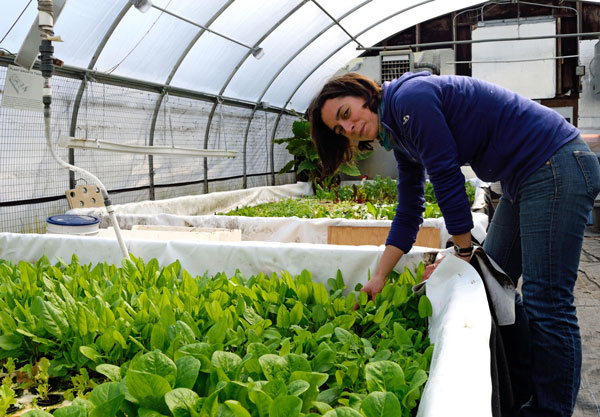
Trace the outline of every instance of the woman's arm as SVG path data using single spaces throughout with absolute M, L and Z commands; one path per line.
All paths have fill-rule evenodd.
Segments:
M 410 160 L 395 149 L 394 155 L 397 162 L 398 176 L 397 184 L 398 200 L 396 211 L 386 242 L 386 247 L 373 275 L 361 291 L 365 292 L 373 299 L 383 288 L 387 277 L 404 254 L 410 250 L 415 241 L 422 220 L 422 213 L 424 209 L 424 200 L 425 174 L 424 167 L 420 164 Z
M 403 255 L 403 251 L 396 247 L 391 245 L 387 245 L 381 258 L 374 274 L 364 287 L 360 291 L 365 292 L 374 300 L 376 295 L 383 289 L 387 277 Z
M 461 248 L 469 248 L 472 243 L 471 232 L 461 234 L 457 235 L 453 235 L 453 240 L 455 244 Z M 459 258 L 463 259 L 467 259 L 470 258 L 470 254 L 469 256 L 458 256 L 458 254 L 456 254 Z
M 409 251 L 414 243 L 420 226 L 423 221 L 422 214 L 425 208 L 424 189 L 425 191 L 425 170 L 422 164 L 412 161 L 407 156 L 394 149 L 394 156 L 396 160 L 398 173 L 397 184 L 397 203 L 395 215 L 392 222 L 388 236 L 385 243 L 387 247 L 390 245 L 400 249 L 405 253 Z

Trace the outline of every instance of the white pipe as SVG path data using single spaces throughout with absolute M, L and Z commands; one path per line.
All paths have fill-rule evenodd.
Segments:
M 77 138 L 67 136 L 60 136 L 58 144 L 61 147 L 87 149 L 103 151 L 120 152 L 134 154 L 169 155 L 183 157 L 216 157 L 233 158 L 237 155 L 237 151 L 217 150 L 192 148 L 171 146 L 156 146 L 130 145 L 97 139 Z

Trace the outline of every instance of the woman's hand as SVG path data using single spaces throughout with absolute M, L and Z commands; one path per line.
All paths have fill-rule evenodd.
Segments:
M 366 293 L 374 301 L 377 294 L 381 292 L 385 284 L 386 280 L 385 276 L 375 275 L 366 283 L 366 285 L 359 290 Z M 358 301 L 354 307 L 355 310 L 359 308 Z
M 441 258 L 432 264 L 426 266 L 423 274 L 422 281 L 422 282 L 427 280 L 432 274 L 435 269 L 440 263 L 444 258 L 445 257 L 441 257 Z
M 375 296 L 382 291 L 386 281 L 386 279 L 384 276 L 380 276 L 374 275 L 360 291 L 365 292 L 369 295 L 372 300 L 375 300 Z
M 403 255 L 403 251 L 391 245 L 386 245 L 384 252 L 372 277 L 360 291 L 367 293 L 371 298 L 374 301 L 377 294 L 381 292 L 385 284 L 387 276 L 393 269 Z M 356 310 L 359 306 L 357 301 L 354 308 Z
M 427 280 L 431 276 L 433 272 L 444 258 L 444 256 L 441 257 L 441 258 L 432 264 L 429 265 L 425 267 L 425 270 L 423 274 L 422 281 L 422 282 Z M 470 255 L 464 256 L 455 253 L 454 256 L 468 263 L 470 263 Z

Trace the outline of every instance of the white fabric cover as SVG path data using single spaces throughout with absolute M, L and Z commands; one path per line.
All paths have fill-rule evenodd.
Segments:
M 377 227 L 388 227 L 392 224 L 390 220 L 363 220 L 322 218 L 312 219 L 289 217 L 270 218 L 235 216 L 209 215 L 203 216 L 185 216 L 170 214 L 123 214 L 116 212 L 117 220 L 121 228 L 130 229 L 135 225 L 158 225 L 237 229 L 241 230 L 242 240 L 247 241 L 265 241 L 270 242 L 327 244 L 328 226 Z M 471 232 L 481 243 L 485 237 L 488 223 L 488 216 L 483 213 L 473 213 L 474 227 Z M 443 218 L 424 219 L 423 227 L 434 227 L 440 229 L 440 247 L 444 249 L 450 236 L 446 229 Z M 100 228 L 106 228 L 112 225 L 109 218 L 103 208 L 93 212 L 89 211 L 84 213 L 100 218 Z M 84 214 L 81 209 L 68 211 L 73 214 Z
M 293 184 L 228 191 L 169 199 L 125 204 L 113 206 L 120 228 L 130 229 L 135 225 L 161 225 L 237 229 L 241 230 L 242 240 L 293 243 L 327 243 L 327 230 L 328 226 L 387 227 L 391 226 L 391 220 L 365 220 L 320 218 L 316 219 L 309 219 L 293 217 L 283 218 L 269 218 L 213 215 L 217 212 L 226 212 L 235 208 L 280 200 L 286 198 L 297 198 L 313 194 L 310 183 L 299 182 Z M 88 215 L 96 217 L 100 220 L 100 228 L 106 228 L 112 225 L 105 208 L 69 209 L 68 214 Z M 473 212 L 474 227 L 471 232 L 480 243 L 485 239 L 489 216 L 481 212 Z M 444 248 L 450 235 L 446 229 L 443 217 L 436 219 L 424 219 L 423 226 L 441 229 L 439 248 Z M 477 188 L 473 210 L 481 208 L 483 198 L 480 180 L 472 179 Z
M 426 293 L 432 303 L 433 315 L 430 321 L 429 336 L 434 346 L 434 351 L 429 376 L 416 417 L 441 417 L 450 416 L 473 417 L 492 417 L 492 389 L 490 365 L 491 357 L 489 346 L 491 327 L 491 316 L 482 279 L 470 264 L 453 256 L 446 256 L 426 282 Z
M 192 216 L 209 215 L 219 212 L 226 212 L 242 206 L 249 206 L 276 201 L 286 198 L 298 198 L 312 194 L 312 183 L 298 182 L 294 184 L 289 184 L 277 186 L 265 186 L 239 190 L 218 192 L 153 201 L 149 200 L 141 202 L 113 205 L 114 213 L 121 214 L 159 214 L 163 213 Z M 89 215 L 101 218 L 105 216 L 107 211 L 103 208 L 79 208 L 68 210 L 69 214 Z
M 210 274 L 221 272 L 231 275 L 238 269 L 245 275 L 252 275 L 261 272 L 269 273 L 287 270 L 293 275 L 298 274 L 305 269 L 311 271 L 315 280 L 325 283 L 330 278 L 334 278 L 339 268 L 349 289 L 353 289 L 357 283 L 366 281 L 370 271 L 372 275 L 383 252 L 384 246 L 356 246 L 269 242 L 228 242 L 179 240 L 161 241 L 133 239 L 123 239 L 129 253 L 146 261 L 156 258 L 162 266 L 179 260 L 183 268 L 193 275 Z M 20 260 L 35 262 L 45 254 L 52 260 L 59 257 L 68 262 L 74 253 L 82 264 L 106 262 L 112 264 L 121 264 L 122 257 L 117 240 L 95 236 L 89 237 L 70 235 L 46 234 L 47 235 L 0 233 L 0 258 L 16 262 Z M 402 258 L 397 267 L 402 272 L 406 266 L 413 271 L 426 257 L 429 263 L 435 257 L 437 250 L 423 247 L 415 247 Z

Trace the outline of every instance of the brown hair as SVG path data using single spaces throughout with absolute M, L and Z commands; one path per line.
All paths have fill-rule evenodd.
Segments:
M 342 135 L 335 133 L 325 125 L 322 119 L 322 108 L 326 101 L 333 98 L 351 96 L 365 99 L 365 107 L 376 113 L 382 97 L 382 89 L 374 80 L 356 73 L 348 73 L 341 76 L 330 79 L 312 101 L 306 113 L 311 127 L 311 136 L 323 165 L 325 175 L 331 175 L 342 163 L 350 161 L 353 157 L 353 150 L 348 139 Z M 373 150 L 372 145 L 367 141 L 361 141 L 358 146 L 359 151 Z

